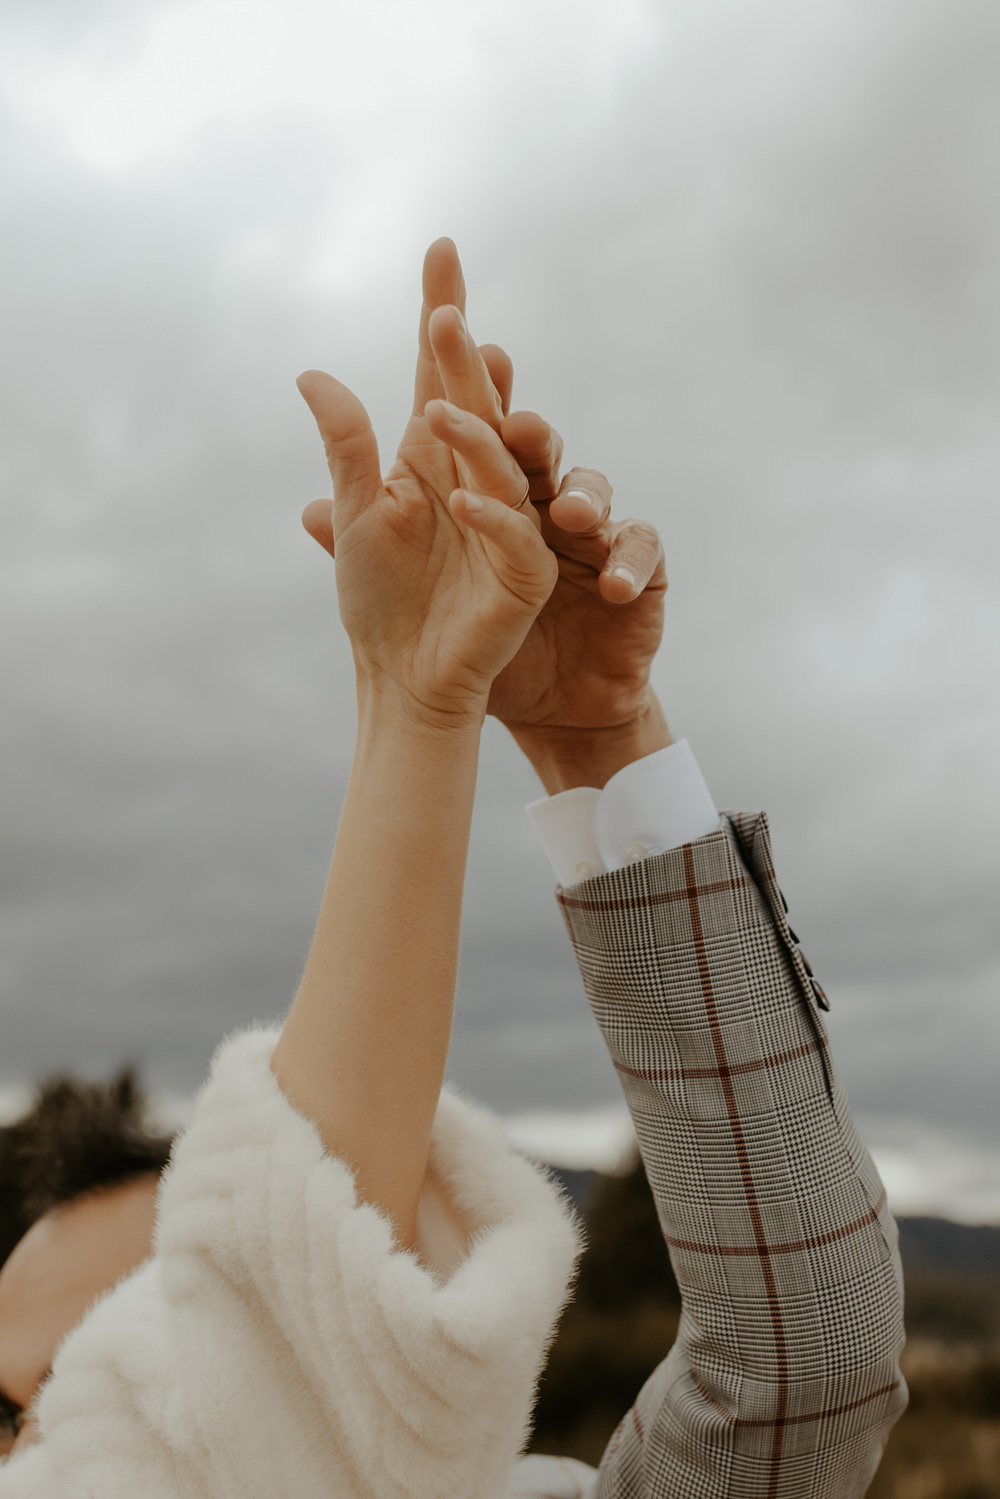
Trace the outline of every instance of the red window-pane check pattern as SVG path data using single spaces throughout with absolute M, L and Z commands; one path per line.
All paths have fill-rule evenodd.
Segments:
M 719 833 L 558 893 L 588 994 L 624 1088 L 684 1300 L 677 1344 L 643 1390 L 608 1446 L 597 1487 L 597 1498 L 843 1499 L 864 1493 L 906 1396 L 897 1361 L 902 1344 L 902 1296 L 895 1230 L 876 1171 L 854 1128 L 817 1007 L 817 990 L 791 933 L 775 878 L 765 817 L 724 817 Z

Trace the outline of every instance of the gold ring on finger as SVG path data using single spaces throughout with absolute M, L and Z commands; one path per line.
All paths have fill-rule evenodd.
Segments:
M 526 480 L 526 486 L 524 494 L 515 506 L 511 507 L 516 511 L 521 510 L 528 503 L 530 496 L 530 481 Z

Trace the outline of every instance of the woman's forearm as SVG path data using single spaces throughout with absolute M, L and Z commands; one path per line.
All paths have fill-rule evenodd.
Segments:
M 335 490 L 324 542 L 336 557 L 338 610 L 351 641 L 359 682 L 359 743 L 317 931 L 298 993 L 273 1058 L 274 1075 L 291 1103 L 315 1124 L 326 1147 L 354 1168 L 359 1195 L 386 1213 L 401 1244 L 415 1248 L 416 1217 L 449 1042 L 457 964 L 461 905 L 480 731 L 492 685 L 521 647 L 558 580 L 558 565 L 524 492 L 525 476 L 497 434 L 501 399 L 458 306 L 425 299 L 415 407 L 393 465 L 383 478 L 375 434 L 361 401 L 339 381 L 314 370 L 298 382 L 319 426 Z M 460 268 L 450 242 L 442 242 L 431 256 L 425 285 L 464 298 Z M 437 350 L 456 374 L 460 408 L 442 400 Z M 424 407 L 437 412 L 438 435 L 430 427 Z M 452 436 L 462 449 L 461 466 L 450 444 Z
M 315 1124 L 327 1149 L 356 1169 L 359 1195 L 390 1217 L 401 1245 L 413 1247 L 417 1207 L 449 1044 L 457 968 L 462 895 L 476 776 L 480 723 L 467 718 L 447 727 L 416 719 L 397 696 L 361 689 L 356 753 L 316 932 L 296 998 L 273 1056 L 272 1067 L 286 1097 Z

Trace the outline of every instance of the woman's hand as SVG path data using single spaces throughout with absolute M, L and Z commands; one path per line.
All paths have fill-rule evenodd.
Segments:
M 381 693 L 388 693 L 434 724 L 481 719 L 495 678 L 517 652 L 557 581 L 557 560 L 545 545 L 532 506 L 516 509 L 525 492 L 526 478 L 497 435 L 504 405 L 486 361 L 471 342 L 460 307 L 465 292 L 452 242 L 440 241 L 428 251 L 415 408 L 390 471 L 382 478 L 375 436 L 363 405 L 343 384 L 315 370 L 300 377 L 299 387 L 318 423 L 334 484 L 334 502 L 307 508 L 305 525 L 335 555 L 340 613 L 352 643 L 361 683 Z M 435 354 L 445 350 L 461 405 L 433 398 L 440 389 Z M 501 383 L 508 365 L 499 351 L 491 351 L 491 361 Z

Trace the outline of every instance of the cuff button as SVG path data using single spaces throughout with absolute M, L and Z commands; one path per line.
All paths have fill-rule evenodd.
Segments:
M 575 881 L 578 882 L 594 877 L 595 873 L 595 869 L 591 863 L 587 861 L 580 861 L 576 866 L 574 872 Z
M 624 862 L 631 863 L 646 858 L 648 853 L 647 847 L 640 843 L 636 842 L 628 845 L 624 852 Z
M 824 990 L 814 977 L 811 981 L 812 987 L 819 1007 L 825 1011 L 829 1011 L 830 1005 Z

